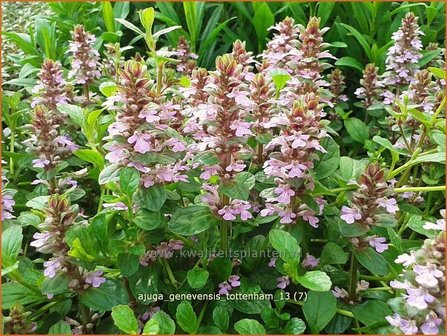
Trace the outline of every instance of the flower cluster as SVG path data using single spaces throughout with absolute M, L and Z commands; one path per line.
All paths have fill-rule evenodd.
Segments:
M 347 96 L 343 93 L 346 87 L 345 84 L 345 77 L 342 73 L 340 69 L 336 68 L 337 69 L 332 70 L 329 76 L 328 75 L 329 83 L 329 90 L 330 92 L 333 96 L 331 100 L 333 104 L 337 102 L 343 102 L 348 100 Z
M 195 61 L 198 57 L 198 55 L 194 54 L 191 50 L 189 43 L 183 35 L 179 39 L 177 46 L 173 51 L 173 55 L 179 62 L 176 67 L 176 69 L 179 73 L 183 73 L 189 76 L 196 67 L 196 61 Z
M 313 188 L 313 180 L 310 174 L 314 161 L 318 159 L 317 152 L 325 153 L 325 149 L 321 146 L 320 140 L 327 135 L 321 128 L 319 122 L 322 113 L 322 109 L 315 94 L 311 93 L 301 98 L 294 106 L 290 113 L 286 111 L 282 114 L 271 118 L 269 126 L 279 128 L 280 132 L 266 145 L 266 150 L 270 151 L 269 159 L 264 164 L 264 171 L 267 177 L 273 177 L 277 186 L 273 190 L 273 195 L 266 196 L 267 202 L 265 208 L 260 212 L 261 216 L 271 215 L 275 213 L 281 217 L 281 223 L 288 224 L 295 222 L 297 218 L 301 217 L 311 225 L 317 228 L 319 220 L 316 216 L 321 213 L 316 213 L 304 204 L 298 202 L 299 197 L 305 194 L 306 190 Z M 317 198 L 321 212 L 324 203 L 322 199 Z
M 103 272 L 99 270 L 98 271 L 88 272 L 73 263 L 68 254 L 69 248 L 66 238 L 66 232 L 75 225 L 80 225 L 79 216 L 79 208 L 75 205 L 71 207 L 67 198 L 58 194 L 53 194 L 48 201 L 48 206 L 44 208 L 45 220 L 38 226 L 41 232 L 36 232 L 33 236 L 34 240 L 29 244 L 39 252 L 52 255 L 48 260 L 43 263 L 45 268 L 44 275 L 51 279 L 62 273 L 68 274 L 72 279 L 69 287 L 80 290 L 85 289 L 91 286 L 98 287 L 105 282 L 105 278 L 101 276 Z M 52 293 L 46 293 L 51 297 Z
M 263 59 L 262 69 L 267 72 L 271 70 L 281 69 L 291 73 L 293 68 L 296 68 L 298 62 L 301 58 L 301 55 L 298 50 L 298 41 L 299 27 L 295 23 L 294 19 L 290 17 L 286 17 L 283 21 L 273 27 L 269 28 L 278 31 L 268 43 L 266 49 L 262 55 Z
M 247 137 L 252 135 L 250 124 L 246 119 L 254 103 L 248 97 L 249 93 L 248 87 L 244 82 L 243 66 L 236 61 L 232 55 L 227 54 L 217 58 L 216 63 L 216 71 L 209 74 L 206 80 L 202 75 L 206 74 L 198 69 L 193 75 L 194 84 L 190 94 L 198 95 L 200 87 L 206 92 L 206 96 L 198 96 L 198 101 L 194 99 L 192 104 L 185 108 L 191 115 L 185 126 L 185 130 L 197 132 L 193 135 L 196 142 L 189 147 L 192 152 L 212 152 L 216 157 L 214 164 L 201 164 L 201 179 L 208 181 L 214 176 L 218 176 L 223 184 L 230 183 L 238 173 L 242 172 L 247 167 L 243 160 L 252 153 L 246 144 Z M 229 199 L 218 205 L 219 213 L 225 218 L 233 218 L 235 214 L 240 214 L 243 220 L 251 217 L 244 211 L 250 209 L 250 204 L 243 200 L 234 199 L 230 205 Z M 217 191 L 217 186 L 205 183 L 203 188 L 216 197 L 205 198 L 215 205 L 219 200 L 219 195 Z
M 367 227 L 375 226 L 380 219 L 380 215 L 387 214 L 393 215 L 399 210 L 396 199 L 390 196 L 392 191 L 385 179 L 385 171 L 377 164 L 369 164 L 366 169 L 366 172 L 359 177 L 359 190 L 353 193 L 350 207 L 344 205 L 341 210 L 341 219 L 349 224 L 358 223 Z
M 72 53 L 73 57 L 71 64 L 72 69 L 69 73 L 69 78 L 73 78 L 76 84 L 89 85 L 96 79 L 100 78 L 101 75 L 100 70 L 99 53 L 93 46 L 96 40 L 95 36 L 87 32 L 82 25 L 77 25 L 72 32 L 72 40 L 69 45 L 69 52 Z
M 35 96 L 30 106 L 43 105 L 48 109 L 54 111 L 57 109 L 57 104 L 70 103 L 70 98 L 68 94 L 68 90 L 65 79 L 63 77 L 61 66 L 59 62 L 48 59 L 45 59 L 42 65 L 41 70 L 39 73 L 39 81 L 32 91 Z
M 421 249 L 400 255 L 396 260 L 396 263 L 403 264 L 404 270 L 401 279 L 390 282 L 391 286 L 396 289 L 406 291 L 400 298 L 393 299 L 403 307 L 396 312 L 393 316 L 387 316 L 386 319 L 396 330 L 405 334 L 416 334 L 420 332 L 424 334 L 438 334 L 439 330 L 445 328 L 445 217 L 444 219 L 438 220 L 437 224 L 429 223 L 426 224 L 427 229 L 441 230 L 442 232 L 436 239 L 426 239 Z
M 353 302 L 353 301 L 348 292 L 343 288 L 337 287 L 336 285 L 332 291 L 332 293 L 337 299 L 341 299 L 346 301 L 347 303 L 352 304 L 358 303 L 361 299 L 361 293 L 364 291 L 368 290 L 369 286 L 368 282 L 364 280 L 360 280 L 356 285 L 355 290 L 355 297 L 357 302 Z
M 368 63 L 363 72 L 363 77 L 360 81 L 361 87 L 356 90 L 355 94 L 357 98 L 362 99 L 363 107 L 367 108 L 373 105 L 378 99 L 381 92 L 381 87 L 383 87 L 383 83 L 379 80 L 378 73 L 378 68 L 372 63 Z
M 38 326 L 36 322 L 32 322 L 29 315 L 32 313 L 26 312 L 24 307 L 18 303 L 14 303 L 9 310 L 9 315 L 3 317 L 3 325 L 4 323 L 3 329 L 6 334 L 30 334 L 35 332 Z
M 144 266 L 148 266 L 152 262 L 154 262 L 157 258 L 168 259 L 173 258 L 174 252 L 183 249 L 183 242 L 179 240 L 174 240 L 172 239 L 168 242 L 162 242 L 157 246 L 153 249 L 147 251 L 144 255 L 140 257 L 140 264 Z
M 229 293 L 233 288 L 236 288 L 240 286 L 240 276 L 236 275 L 231 275 L 228 280 L 222 283 L 218 284 L 219 290 L 219 292 L 217 292 L 221 295 L 225 295 Z
M 36 168 L 42 168 L 46 171 L 53 169 L 71 154 L 71 153 L 79 147 L 75 144 L 74 144 L 69 135 L 61 134 L 61 128 L 63 119 L 60 114 L 47 109 L 40 105 L 37 105 L 34 109 L 34 113 L 32 118 L 32 122 L 30 126 L 31 136 L 24 143 L 28 145 L 27 151 L 39 157 L 33 160 L 33 166 Z
M 422 46 L 420 38 L 423 34 L 417 22 L 418 18 L 412 12 L 408 12 L 402 20 L 402 25 L 399 30 L 393 33 L 392 38 L 394 42 L 393 46 L 389 48 L 386 61 L 386 68 L 387 72 L 384 75 L 384 85 L 391 87 L 389 88 L 406 86 L 413 80 L 415 74 L 418 69 L 418 62 L 422 56 L 421 52 Z M 394 95 L 389 89 L 383 93 L 383 96 L 391 102 Z
M 14 196 L 16 192 L 14 189 L 10 189 L 6 188 L 5 187 L 8 182 L 6 178 L 2 175 L 1 201 L 3 203 L 1 204 L 2 210 L 1 219 L 2 221 L 15 218 L 15 217 L 13 213 L 13 208 L 15 204 Z
M 181 181 L 186 181 L 186 177 L 183 173 L 187 168 L 181 157 L 186 148 L 186 144 L 174 129 L 168 126 L 175 121 L 181 106 L 170 101 L 164 102 L 162 96 L 153 90 L 146 67 L 143 63 L 135 61 L 127 61 L 120 73 L 117 93 L 109 98 L 105 105 L 111 110 L 117 110 L 116 121 L 109 126 L 109 137 L 111 141 L 105 146 L 109 151 L 105 157 L 108 161 L 119 166 L 126 166 L 133 167 L 142 173 L 142 184 L 147 188 L 157 183 L 167 183 Z M 170 161 L 162 164 L 156 159 L 162 156 Z

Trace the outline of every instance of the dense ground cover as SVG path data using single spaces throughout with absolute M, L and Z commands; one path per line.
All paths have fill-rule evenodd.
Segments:
M 445 334 L 445 93 L 444 3 L 77 3 L 52 3 L 35 19 L 5 33 L 2 108 L 2 301 L 4 332 L 11 334 L 173 334 L 241 334 L 364 333 Z

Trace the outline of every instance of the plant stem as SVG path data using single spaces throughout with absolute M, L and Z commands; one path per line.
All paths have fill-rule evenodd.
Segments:
M 207 302 L 206 300 L 201 310 L 197 320 L 197 323 L 194 334 L 197 334 L 199 328 L 205 312 L 208 304 L 208 300 Z
M 350 269 L 349 278 L 349 291 L 350 299 L 354 302 L 356 302 L 357 298 L 356 299 L 357 293 L 356 294 L 357 282 L 357 277 L 358 265 L 354 252 L 352 252 L 351 259 Z
M 84 93 L 86 100 L 86 105 L 89 105 L 90 103 L 89 85 L 88 84 L 84 84 L 83 89 L 84 89 Z
M 169 278 L 172 285 L 177 288 L 176 282 L 177 284 L 177 282 L 175 278 L 168 262 L 166 259 L 162 259 L 163 264 L 167 272 Z
M 221 250 L 222 250 L 226 252 L 228 249 L 228 242 L 229 226 L 229 222 L 225 220 L 222 220 L 220 228 L 220 240 Z M 223 194 L 221 195 L 222 203 L 222 207 L 229 204 L 229 197 Z
M 440 191 L 444 191 L 446 190 L 446 186 L 431 186 L 429 187 L 408 187 L 394 188 L 394 192 L 398 193 L 411 192 L 423 192 Z
M 352 318 L 354 318 L 354 317 L 353 313 L 347 310 L 339 309 L 337 307 L 336 313 L 342 315 Z M 303 306 L 304 305 L 304 301 L 298 301 L 290 299 L 285 301 L 292 304 Z

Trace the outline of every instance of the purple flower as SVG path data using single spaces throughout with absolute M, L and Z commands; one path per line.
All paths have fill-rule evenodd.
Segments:
M 393 326 L 400 328 L 404 334 L 408 335 L 412 335 L 418 333 L 418 329 L 415 323 L 415 321 L 402 319 L 399 315 L 399 314 L 396 313 L 392 316 L 387 316 L 385 317 L 388 322 Z
M 398 210 L 399 211 L 396 200 L 393 198 L 387 199 L 389 198 L 381 198 L 376 201 L 378 205 L 386 209 L 387 212 L 391 214 L 395 214 Z
M 36 159 L 32 160 L 33 166 L 33 167 L 38 168 L 44 168 L 50 164 L 50 161 L 48 159 L 40 158 L 38 159 Z
M 405 296 L 408 304 L 419 309 L 424 309 L 428 307 L 428 303 L 432 303 L 435 299 L 435 297 L 428 293 L 427 289 L 421 288 L 409 288 L 408 287 L 407 292 L 408 295 Z
M 218 209 L 218 214 L 222 216 L 223 218 L 224 219 L 229 221 L 237 219 L 236 218 L 236 216 L 232 213 L 234 212 L 232 208 L 228 206 L 225 206 L 225 207 L 219 210 Z
M 57 258 L 55 259 L 51 259 L 43 263 L 43 264 L 45 268 L 44 273 L 45 276 L 49 278 L 53 278 L 55 277 L 57 272 L 62 266 L 62 260 L 61 258 Z
M 133 135 L 128 138 L 128 143 L 133 144 L 134 144 L 134 148 L 136 152 L 143 154 L 150 151 L 151 149 L 151 145 L 152 135 L 144 133 L 141 133 L 136 131 Z
M 225 295 L 229 293 L 232 289 L 231 285 L 226 281 L 225 282 L 218 284 L 219 289 L 220 288 L 218 293 L 221 295 Z
M 250 123 L 236 120 L 237 121 L 234 121 L 230 127 L 231 130 L 235 130 L 235 135 L 239 137 L 242 137 L 246 135 L 252 135 L 252 133 L 250 129 Z
M 277 287 L 281 289 L 285 289 L 290 283 L 289 277 L 288 276 L 278 277 L 277 280 L 278 282 Z
M 96 270 L 98 271 L 91 272 L 87 274 L 85 278 L 85 282 L 92 285 L 92 287 L 98 288 L 101 284 L 105 282 L 106 280 L 105 278 L 101 276 L 103 273 L 104 272 L 100 270 Z
M 406 253 L 403 254 L 398 256 L 395 260 L 396 263 L 401 263 L 406 267 L 408 267 L 416 263 L 416 260 L 415 251 L 411 251 L 410 254 L 406 254 Z
M 386 240 L 386 238 L 382 237 L 372 236 L 367 238 L 369 245 L 374 248 L 379 253 L 381 253 L 388 249 L 388 244 L 384 244 L 384 243 Z
M 298 163 L 299 162 L 294 161 L 293 162 L 285 166 L 284 168 L 288 170 L 288 177 L 291 178 L 300 178 L 304 176 L 304 174 L 303 172 L 308 168 L 306 165 Z
M 414 271 L 417 275 L 415 279 L 417 283 L 427 288 L 429 288 L 434 287 L 438 285 L 438 278 L 443 278 L 444 274 L 441 270 L 437 269 L 437 266 L 433 264 L 428 264 L 427 266 L 419 265 L 415 265 L 413 269 Z
M 285 211 L 284 210 L 280 210 L 278 213 L 278 214 L 281 218 L 280 223 L 283 224 L 289 224 L 293 222 L 296 217 L 296 214 L 289 210 Z
M 350 208 L 346 206 L 343 206 L 341 210 L 341 216 L 340 216 L 345 222 L 349 224 L 353 224 L 356 220 L 360 220 L 362 217 L 362 215 L 359 210 Z
M 439 330 L 439 328 L 438 328 L 442 323 L 442 319 L 437 316 L 435 312 L 430 312 L 427 317 L 425 322 L 424 322 L 420 328 L 423 333 L 427 335 L 433 335 L 438 334 Z
M 277 258 L 276 257 L 272 257 L 269 262 L 268 265 L 270 267 L 274 267 L 276 266 L 276 262 Z
M 38 250 L 46 245 L 48 241 L 53 235 L 51 232 L 45 232 L 41 233 L 37 232 L 33 235 L 33 237 L 35 240 L 30 243 L 30 246 L 36 247 Z
M 200 176 L 201 179 L 208 180 L 212 177 L 211 176 L 217 175 L 220 169 L 221 169 L 219 165 L 214 165 L 212 166 L 207 166 L 203 167 L 203 171 Z
M 304 259 L 302 263 L 302 266 L 308 268 L 312 269 L 318 266 L 320 258 L 316 258 L 312 255 L 308 255 L 310 254 L 306 253 L 306 257 Z
M 278 196 L 279 195 L 276 200 L 280 203 L 289 204 L 291 199 L 291 197 L 295 195 L 295 192 L 287 185 L 280 185 L 279 187 L 275 188 L 275 192 Z
M 342 298 L 347 298 L 349 295 L 345 289 L 340 288 L 337 286 L 336 285 L 332 291 L 333 295 L 337 298 L 344 299 Z
M 240 284 L 239 278 L 240 280 L 240 276 L 236 275 L 231 275 L 228 280 L 230 284 L 233 288 L 239 287 L 241 283 Z

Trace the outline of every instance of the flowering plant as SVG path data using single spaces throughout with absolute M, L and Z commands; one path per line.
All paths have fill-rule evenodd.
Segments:
M 445 92 L 444 49 L 432 43 L 427 46 L 419 18 L 411 11 L 398 20 L 382 63 L 351 64 L 342 42 L 324 42 L 332 30 L 322 24 L 326 19 L 312 16 L 304 25 L 287 16 L 268 29 L 273 31 L 264 51 L 255 53 L 240 39 L 233 39 L 231 49 L 214 58 L 214 66 L 203 69 L 194 34 L 178 36 L 177 43 L 163 48 L 164 40 L 184 31 L 179 25 L 155 30 L 156 18 L 168 19 L 151 7 L 140 10 L 134 23 L 120 17 L 106 24 L 110 29 L 117 24 L 142 45 L 139 53 L 118 40 L 123 34 L 108 32 L 102 35 L 82 25 L 74 24 L 61 59 L 43 58 L 32 89 L 19 93 L 5 92 L 2 192 L 2 296 L 5 334 L 72 334 L 223 334 L 378 333 L 445 334 Z M 103 12 L 121 8 L 107 3 Z M 354 70 L 358 72 L 354 81 L 348 75 Z

